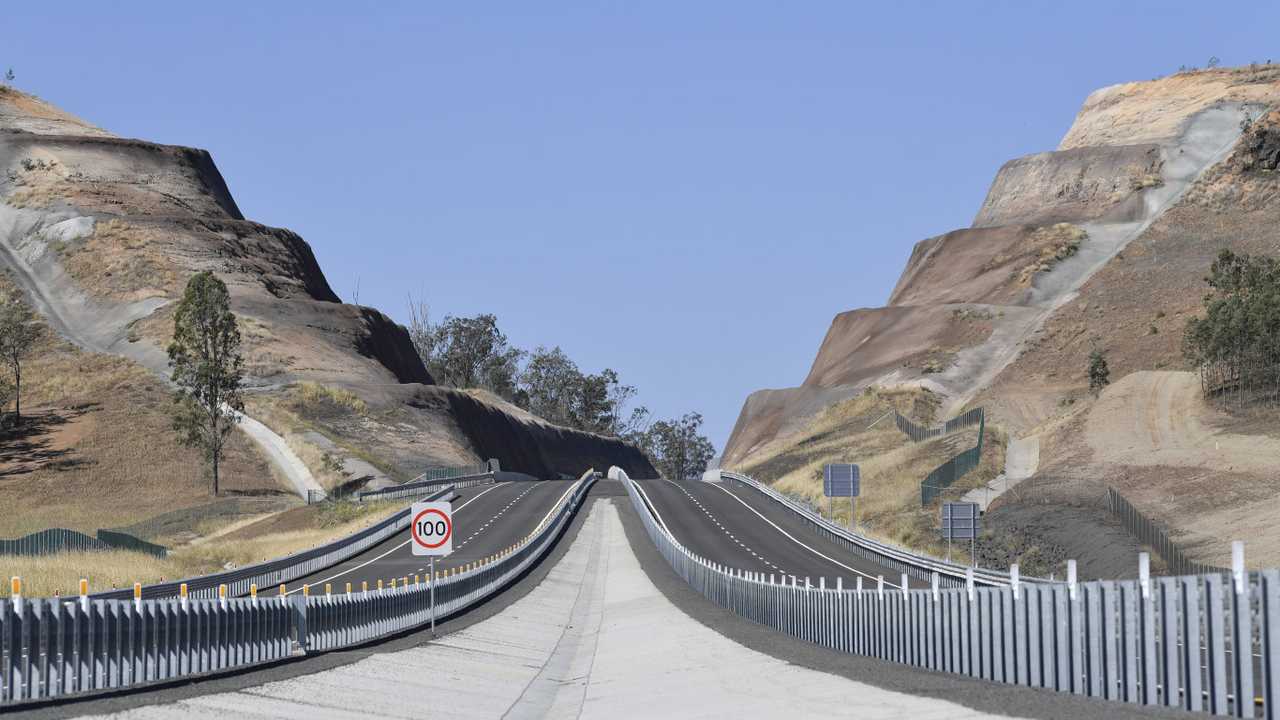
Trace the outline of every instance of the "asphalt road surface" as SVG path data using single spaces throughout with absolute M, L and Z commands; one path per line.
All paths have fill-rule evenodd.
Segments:
M 840 577 L 844 587 L 852 588 L 860 576 L 866 589 L 874 588 L 880 575 L 884 575 L 886 587 L 900 587 L 902 573 L 857 556 L 817 533 L 793 513 L 755 491 L 733 483 L 712 483 L 696 481 L 678 483 L 666 480 L 644 480 L 640 485 L 664 522 L 677 540 L 696 553 L 710 560 L 733 568 L 783 577 L 795 576 L 801 585 L 807 577 L 816 587 L 822 577 L 832 587 Z
M 485 558 L 516 543 L 534 530 L 575 481 L 530 481 L 490 484 L 460 490 L 452 505 L 454 530 L 453 554 L 436 560 L 436 572 L 442 572 Z M 287 593 L 301 592 L 303 585 L 310 585 L 312 595 L 323 593 L 325 584 L 330 584 L 334 593 L 343 593 L 347 582 L 358 591 L 366 581 L 372 590 L 380 579 L 389 586 L 391 581 L 407 577 L 412 581 L 415 574 L 426 577 L 430 558 L 413 556 L 407 528 L 366 551 L 339 564 L 287 584 Z

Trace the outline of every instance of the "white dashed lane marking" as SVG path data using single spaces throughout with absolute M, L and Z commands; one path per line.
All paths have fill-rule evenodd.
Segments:
M 684 487 L 668 480 L 667 482 L 680 489 L 689 499 L 697 507 L 732 541 L 773 570 L 780 572 L 783 576 L 787 575 L 786 571 L 756 552 L 751 548 L 747 546 L 726 529 L 716 517 L 695 497 Z

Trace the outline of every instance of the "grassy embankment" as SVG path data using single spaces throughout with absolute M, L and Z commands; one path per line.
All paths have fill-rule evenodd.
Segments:
M 939 509 L 936 501 L 923 509 L 920 505 L 920 483 L 931 470 L 974 444 L 977 428 L 927 442 L 913 444 L 896 426 L 891 413 L 895 409 L 918 422 L 934 422 L 939 401 L 929 391 L 917 388 L 885 390 L 873 388 L 860 395 L 827 408 L 800 431 L 770 443 L 747 458 L 740 466 L 743 471 L 789 494 L 811 500 L 838 523 L 849 524 L 850 504 L 842 499 L 829 504 L 823 496 L 822 468 L 828 462 L 858 462 L 862 477 L 862 496 L 857 500 L 859 525 L 868 535 L 934 554 L 945 553 L 945 543 L 938 537 Z M 955 500 L 967 490 L 984 485 L 1003 470 L 1005 439 L 1002 431 L 987 425 L 981 464 L 944 492 L 943 500 Z M 961 558 L 965 555 L 956 546 L 952 557 Z

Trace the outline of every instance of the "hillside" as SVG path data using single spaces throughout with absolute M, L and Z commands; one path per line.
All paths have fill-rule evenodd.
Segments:
M 134 523 L 164 512 L 199 506 L 220 519 L 251 512 L 220 512 L 227 503 L 208 497 L 194 456 L 177 448 L 168 429 L 166 346 L 171 335 L 173 304 L 192 273 L 212 269 L 228 286 L 244 340 L 249 416 L 238 429 L 229 487 L 238 492 L 272 496 L 283 502 L 307 487 L 377 485 L 410 479 L 428 466 L 472 464 L 493 456 L 507 469 L 544 477 L 580 474 L 587 466 L 619 465 L 640 476 L 654 473 L 638 450 L 612 439 L 553 426 L 494 399 L 435 386 L 403 329 L 377 309 L 342 303 L 329 285 L 309 245 L 294 232 L 245 220 L 209 152 L 118 137 L 30 95 L 0 87 L 0 260 L 7 287 L 16 288 L 41 317 L 48 334 L 32 361 L 32 407 L 75 427 L 94 427 L 95 446 L 43 436 L 39 442 L 57 446 L 78 491 L 70 496 L 89 508 L 103 492 L 134 509 L 125 517 L 95 518 L 87 511 L 82 522 Z M 141 432 L 157 453 L 181 459 L 190 472 L 178 473 L 136 462 L 152 452 L 127 455 L 102 447 L 133 442 Z M 33 507 L 42 501 L 25 480 L 0 486 L 0 496 L 10 508 Z M 10 452 L 22 478 L 48 471 L 46 456 Z M 128 403 L 130 420 L 122 422 L 116 406 L 140 392 L 155 401 Z M 54 522 L 43 511 L 23 526 Z M 131 471 L 144 476 L 135 483 L 124 481 Z M 140 468 L 116 468 L 127 460 Z M 159 494 L 155 484 L 173 485 Z
M 1110 527 L 1099 504 L 1106 485 L 1116 486 L 1142 509 L 1168 525 L 1200 560 L 1223 563 L 1229 539 L 1253 535 L 1249 525 L 1232 520 L 1260 500 L 1257 472 L 1179 456 L 1165 465 L 1088 444 L 1087 427 L 1121 421 L 1138 412 L 1138 391 L 1118 395 L 1126 374 L 1183 369 L 1180 345 L 1183 323 L 1199 306 L 1208 265 L 1221 248 L 1274 254 L 1280 236 L 1275 216 L 1280 120 L 1272 111 L 1280 97 L 1280 65 L 1181 73 L 1158 80 L 1107 87 L 1090 95 L 1057 149 L 1009 161 L 999 170 L 971 226 L 918 242 L 885 307 L 847 311 L 836 316 L 803 383 L 797 388 L 761 391 L 748 398 L 725 450 L 725 466 L 749 466 L 763 449 L 801 437 L 823 409 L 874 387 L 924 387 L 942 397 L 941 415 L 948 416 L 968 407 L 985 406 L 991 422 L 1017 438 L 1035 437 L 1041 445 L 1039 473 L 993 506 L 988 521 L 1025 537 L 1037 504 L 1072 508 L 1061 532 L 1025 542 L 1054 544 L 1106 575 L 1114 569 L 1096 548 L 1072 547 L 1073 539 Z M 1191 474 L 1205 482 L 1209 470 L 1234 477 L 1240 492 L 1194 494 L 1197 521 L 1185 517 L 1186 504 L 1157 500 L 1185 490 Z M 1095 347 L 1107 351 L 1115 387 L 1095 402 L 1087 392 L 1087 356 Z M 1220 416 L 1197 400 L 1182 405 L 1203 427 L 1232 428 L 1240 421 Z M 1280 561 L 1280 539 L 1258 539 L 1251 559 Z M 1254 422 L 1248 429 L 1255 437 L 1270 434 L 1279 424 Z

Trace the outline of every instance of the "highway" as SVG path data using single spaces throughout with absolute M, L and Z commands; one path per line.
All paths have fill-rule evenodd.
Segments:
M 571 487 L 575 481 L 500 482 L 463 489 L 453 501 L 454 538 L 453 553 L 446 558 L 436 558 L 436 572 L 447 571 L 487 557 L 514 544 L 533 531 Z M 372 590 L 380 579 L 388 585 L 405 577 L 412 579 L 415 574 L 426 577 L 429 558 L 413 556 L 406 529 L 344 562 L 287 584 L 287 593 L 301 592 L 303 585 L 310 585 L 311 594 L 322 594 L 326 583 L 330 584 L 334 593 L 344 592 L 346 583 L 351 583 L 353 590 L 359 590 L 365 581 Z M 259 590 L 274 594 L 275 588 Z
M 815 532 L 793 513 L 751 489 L 739 485 L 693 481 L 678 483 L 667 480 L 643 480 L 638 484 L 665 524 L 678 541 L 694 552 L 712 561 L 732 568 L 781 576 L 795 576 L 802 585 L 807 577 L 816 586 L 822 577 L 831 585 L 840 577 L 845 587 L 852 587 L 860 576 L 866 588 L 875 588 L 877 576 L 884 575 L 886 587 L 900 588 L 902 573 L 856 556 Z

